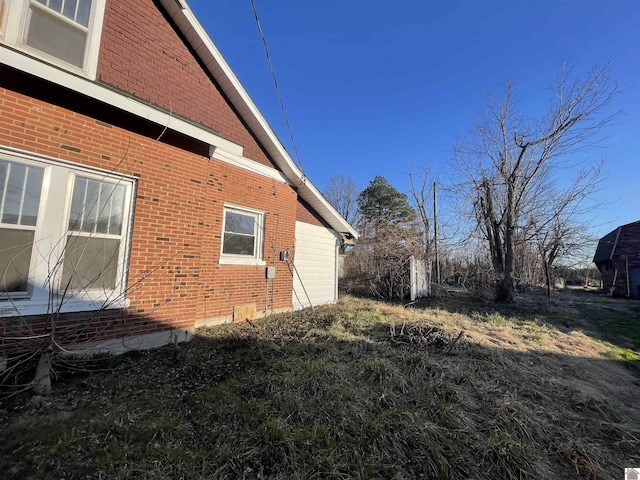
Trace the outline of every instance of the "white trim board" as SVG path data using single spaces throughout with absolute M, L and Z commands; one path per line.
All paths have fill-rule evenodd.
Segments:
M 86 79 L 66 72 L 1 45 L 0 46 L 0 63 L 63 87 L 69 89 L 130 113 L 163 127 L 169 128 L 215 147 L 239 156 L 243 156 L 243 147 L 159 109 L 133 98 L 117 92 Z
M 211 158 L 217 160 L 224 162 L 231 165 L 248 171 L 286 184 L 291 184 L 285 175 L 280 171 L 250 159 L 221 150 L 216 149 Z
M 71 355 L 94 355 L 100 353 L 106 353 L 118 355 L 131 351 L 146 350 L 158 348 L 171 344 L 186 342 L 192 340 L 195 333 L 194 328 L 173 329 L 138 335 L 118 337 L 92 342 L 83 343 L 79 342 L 68 346 L 64 344 L 65 352 Z

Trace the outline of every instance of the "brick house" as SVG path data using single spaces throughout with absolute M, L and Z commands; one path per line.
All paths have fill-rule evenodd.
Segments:
M 0 0 L 0 357 L 18 349 L 48 346 L 84 351 L 146 348 L 189 339 L 196 326 L 257 317 L 270 313 L 336 301 L 338 245 L 357 233 L 330 205 L 289 156 L 184 0 Z
M 624 296 L 640 300 L 640 220 L 632 223 L 620 226 L 600 239 L 593 260 L 602 275 L 603 288 L 613 296 Z

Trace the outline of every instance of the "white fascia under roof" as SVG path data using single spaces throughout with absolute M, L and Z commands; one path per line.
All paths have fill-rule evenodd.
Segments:
M 296 165 L 238 79 L 199 21 L 184 0 L 160 0 L 160 2 L 210 73 L 249 128 L 290 182 L 297 187 L 299 196 L 306 202 L 335 230 L 344 235 L 357 238 L 358 234 L 353 228 L 334 208 Z

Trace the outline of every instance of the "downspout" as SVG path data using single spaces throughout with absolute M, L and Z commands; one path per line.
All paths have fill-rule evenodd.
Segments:
M 338 289 L 339 276 L 340 254 L 340 240 L 336 238 L 336 243 L 334 255 L 334 260 L 335 258 L 334 265 L 334 303 L 338 302 L 338 295 L 339 287 Z

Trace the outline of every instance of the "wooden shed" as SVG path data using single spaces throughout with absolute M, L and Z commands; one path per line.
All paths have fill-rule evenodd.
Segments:
M 602 277 L 604 290 L 613 296 L 640 299 L 640 220 L 639 221 L 620 226 L 600 239 L 593 260 L 600 272 Z

